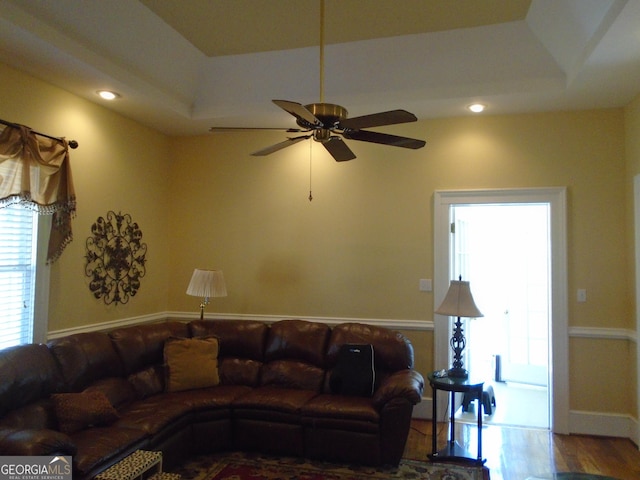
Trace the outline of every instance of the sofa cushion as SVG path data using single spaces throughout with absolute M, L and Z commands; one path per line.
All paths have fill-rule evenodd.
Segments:
M 169 339 L 165 342 L 164 351 L 167 378 L 166 383 L 166 391 L 171 392 L 214 386 L 219 384 L 218 361 L 219 344 L 217 338 L 213 337 L 197 338 Z
M 177 392 L 173 394 L 180 402 L 188 406 L 192 412 L 207 410 L 207 411 L 229 409 L 235 400 L 242 396 L 247 394 L 252 390 L 251 387 L 239 385 L 220 385 L 210 388 L 181 392 Z
M 0 419 L 0 427 L 7 427 L 25 429 L 58 429 L 58 424 L 51 398 L 47 397 L 19 408 L 16 408 Z
M 194 390 L 159 394 L 134 403 L 128 406 L 120 412 L 120 417 L 115 425 L 124 428 L 132 428 L 145 431 L 147 434 L 154 435 L 179 428 L 194 420 L 193 414 L 200 413 L 207 417 L 205 412 L 210 413 L 218 418 L 230 419 L 231 415 L 230 408 L 234 400 L 251 391 L 250 387 L 240 386 L 220 386 Z
M 301 414 L 307 419 L 314 419 L 304 423 L 310 423 L 317 424 L 318 419 L 323 418 L 327 423 L 334 422 L 338 424 L 347 420 L 365 421 L 374 424 L 378 424 L 380 420 L 380 415 L 370 398 L 355 396 L 349 396 L 330 394 L 323 394 L 315 397 L 301 407 Z
M 180 392 L 175 393 L 165 393 L 153 396 L 146 399 L 135 402 L 123 409 L 120 413 L 120 417 L 114 426 L 125 428 L 132 428 L 144 431 L 148 434 L 155 435 L 167 428 L 172 428 L 177 425 L 184 426 L 189 420 L 188 414 L 192 411 L 192 407 L 184 401 L 186 397 Z M 191 392 L 185 392 L 186 395 Z
M 242 385 L 252 387 L 258 386 L 262 367 L 262 362 L 250 359 L 236 358 L 225 357 L 220 359 L 219 368 L 221 383 L 227 385 Z
M 402 333 L 382 327 L 358 323 L 345 323 L 335 326 L 332 330 L 331 337 L 328 344 L 326 357 L 328 370 L 333 369 L 337 362 L 338 356 L 343 344 L 373 344 L 376 375 L 376 387 L 390 375 L 398 370 L 413 369 L 414 354 L 412 345 Z M 330 387 L 327 383 L 326 392 L 330 392 Z
M 108 399 L 111 405 L 116 409 L 118 409 L 136 399 L 136 394 L 131 383 L 127 381 L 127 379 L 120 377 L 110 377 L 99 380 L 84 390 L 84 392 L 102 392 Z
M 154 365 L 162 364 L 164 344 L 167 339 L 173 337 L 189 337 L 189 328 L 187 324 L 179 322 L 168 322 L 164 323 L 154 323 L 121 328 L 111 331 L 109 335 L 117 352 L 122 360 L 125 376 Z
M 265 341 L 269 328 L 264 322 L 245 320 L 196 320 L 189 324 L 192 337 L 201 337 L 214 336 L 218 338 L 220 342 L 220 357 L 227 358 L 229 357 L 249 359 L 262 362 L 264 358 L 264 349 Z
M 77 451 L 77 447 L 70 438 L 66 434 L 50 429 L 12 429 L 0 427 L 0 452 L 4 455 L 27 456 L 41 456 L 57 454 L 70 455 L 75 455 Z
M 62 377 L 54 358 L 44 344 L 29 344 L 6 348 L 0 351 L 0 407 L 0 418 L 12 410 L 46 397 L 51 393 L 58 391 L 62 386 Z
M 190 323 L 191 334 L 195 338 L 213 336 L 218 337 L 220 347 L 219 358 L 220 383 L 226 385 L 242 385 L 254 387 L 259 385 L 260 374 L 263 363 L 265 341 L 269 327 L 263 322 L 244 320 L 197 320 Z
M 278 360 L 267 363 L 263 366 L 261 374 L 261 385 L 268 386 L 274 386 L 291 389 L 297 389 L 314 391 L 320 393 L 322 389 L 325 373 L 323 369 L 310 364 L 295 360 Z
M 282 320 L 271 325 L 267 339 L 265 351 L 265 362 L 283 359 L 293 359 L 303 361 L 321 368 L 325 367 L 325 350 L 330 334 L 330 328 L 325 324 L 300 320 Z
M 70 435 L 71 439 L 77 446 L 77 453 L 73 457 L 74 471 L 73 478 L 92 478 L 98 473 L 136 450 L 145 447 L 147 440 L 147 435 L 145 431 L 129 428 L 121 428 L 113 426 L 91 428 L 82 430 Z
M 129 375 L 128 380 L 131 384 L 138 398 L 143 399 L 162 392 L 165 390 L 165 370 L 163 365 L 155 365 Z
M 317 395 L 317 392 L 297 389 L 291 389 L 269 386 L 256 388 L 236 399 L 233 403 L 236 416 L 242 417 L 245 415 L 243 410 L 259 411 L 263 412 L 268 411 L 299 414 L 302 408 L 306 403 Z
M 67 434 L 79 431 L 88 427 L 109 425 L 118 419 L 118 415 L 116 411 L 113 407 L 104 393 L 99 391 L 88 391 L 90 392 L 58 394 L 51 395 L 58 422 L 60 431 Z
M 122 362 L 115 350 L 108 334 L 97 332 L 75 334 L 62 338 L 51 340 L 48 345 L 60 368 L 68 391 L 78 392 L 83 390 L 96 381 L 107 377 L 122 376 Z

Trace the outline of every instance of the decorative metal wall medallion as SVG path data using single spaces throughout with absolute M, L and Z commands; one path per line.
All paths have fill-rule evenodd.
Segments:
M 132 222 L 131 216 L 127 214 L 116 213 L 109 211 L 105 218 L 99 217 L 91 228 L 92 235 L 86 239 L 86 261 L 85 274 L 91 278 L 89 287 L 94 296 L 98 299 L 103 298 L 106 304 L 117 303 L 126 304 L 131 297 L 135 296 L 140 286 L 140 279 L 146 274 L 145 261 L 147 245 L 141 242 L 142 233 L 137 223 Z

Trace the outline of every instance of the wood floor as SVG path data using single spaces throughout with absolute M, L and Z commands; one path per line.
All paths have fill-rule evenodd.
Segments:
M 577 472 L 604 475 L 624 480 L 640 480 L 640 450 L 628 439 L 574 435 L 556 435 L 544 429 L 529 429 L 512 427 L 484 426 L 482 440 L 483 456 L 490 471 L 491 480 L 524 480 L 530 477 L 553 478 L 553 474 L 559 472 Z M 425 459 L 431 452 L 431 420 L 412 420 L 412 427 L 404 454 L 404 458 Z M 456 424 L 456 440 L 475 455 L 477 451 L 477 431 L 475 426 L 460 424 Z M 448 436 L 447 424 L 441 422 L 438 426 L 439 449 L 446 445 Z

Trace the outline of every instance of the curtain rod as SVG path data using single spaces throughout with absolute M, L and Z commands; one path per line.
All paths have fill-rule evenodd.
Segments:
M 55 140 L 62 141 L 63 139 L 59 137 L 56 137 L 32 130 L 32 132 L 38 135 Z M 11 127 L 18 128 L 22 125 L 11 122 L 10 122 L 0 119 L 0 123 Z M 70 140 L 68 144 L 70 148 L 75 149 L 78 147 L 78 142 L 74 140 Z

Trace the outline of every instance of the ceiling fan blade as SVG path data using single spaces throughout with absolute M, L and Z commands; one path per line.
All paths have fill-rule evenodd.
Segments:
M 245 131 L 282 131 L 290 133 L 304 132 L 309 130 L 305 130 L 294 128 L 262 127 L 210 127 L 208 132 L 215 133 L 225 133 Z
M 361 130 L 347 130 L 342 133 L 345 138 L 350 139 L 381 144 L 412 149 L 418 149 L 425 146 L 426 142 L 422 140 L 376 132 Z
M 417 117 L 413 114 L 407 111 L 399 109 L 362 116 L 343 119 L 340 123 L 340 128 L 358 130 L 363 128 L 367 128 L 381 126 L 412 122 L 417 121 Z
M 307 139 L 311 137 L 311 135 L 307 135 L 305 136 L 290 138 L 282 142 L 280 142 L 255 152 L 251 153 L 252 156 L 265 156 L 285 148 Z
M 274 104 L 275 104 L 292 115 L 305 124 L 309 124 L 310 127 L 317 126 L 322 126 L 322 124 L 318 118 L 317 118 L 308 110 L 302 104 L 295 102 L 284 100 L 272 100 Z
M 332 156 L 335 160 L 339 162 L 351 160 L 357 157 L 355 155 L 351 150 L 341 138 L 333 135 L 330 139 L 322 143 L 326 149 Z

